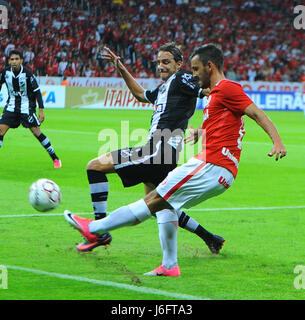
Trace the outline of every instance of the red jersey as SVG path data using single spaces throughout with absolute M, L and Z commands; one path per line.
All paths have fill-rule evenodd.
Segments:
M 208 103 L 203 111 L 204 115 L 204 120 L 202 126 L 202 152 L 195 156 L 197 159 L 223 167 L 231 171 L 234 177 L 236 177 L 241 153 L 241 142 L 245 133 L 243 125 L 244 122 L 242 117 L 244 109 L 254 102 L 245 94 L 241 84 L 225 79 L 218 82 L 211 92 L 208 98 Z

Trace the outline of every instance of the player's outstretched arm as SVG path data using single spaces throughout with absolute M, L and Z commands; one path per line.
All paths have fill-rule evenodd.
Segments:
M 120 60 L 120 57 L 118 56 L 112 51 L 107 47 L 102 48 L 108 53 L 106 54 L 102 54 L 103 59 L 110 61 L 114 64 L 115 67 L 120 73 L 129 89 L 136 99 L 140 101 L 141 102 L 149 102 L 145 99 L 144 92 L 144 88 L 139 84 L 138 83 L 129 72 L 127 69 Z
M 276 161 L 280 158 L 284 157 L 287 153 L 286 149 L 278 132 L 274 124 L 273 123 L 265 113 L 265 112 L 260 109 L 253 103 L 247 107 L 244 111 L 245 114 L 257 122 L 258 125 L 262 127 L 269 136 L 273 142 L 273 146 L 271 150 L 268 154 L 271 158 L 274 154 L 276 155 L 275 159 Z

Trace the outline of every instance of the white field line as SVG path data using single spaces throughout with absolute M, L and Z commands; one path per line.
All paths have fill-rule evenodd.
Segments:
M 79 131 L 66 130 L 54 129 L 44 129 L 44 131 L 54 132 L 65 133 L 72 134 L 76 134 L 93 135 L 98 135 L 99 133 L 100 132 L 95 132 Z
M 270 146 L 272 146 L 272 142 L 266 143 L 268 142 L 258 142 L 250 141 L 246 141 L 241 144 L 250 145 L 264 145 L 272 147 Z M 292 145 L 290 144 L 284 145 L 288 148 L 305 148 L 305 143 L 304 141 L 304 145 Z
M 189 300 L 210 300 L 209 298 L 205 298 L 179 293 L 168 292 L 162 290 L 144 287 L 139 287 L 132 285 L 100 280 L 81 277 L 50 272 L 39 270 L 25 268 L 16 266 L 3 265 L 8 269 L 16 270 L 54 277 L 62 279 L 71 280 L 90 283 L 97 285 L 120 288 L 132 291 L 139 292 L 146 294 L 151 294 L 160 295 L 173 298 Z M 215 208 L 193 209 L 189 209 L 189 211 L 231 211 L 254 210 L 272 210 L 295 209 L 304 209 L 305 206 L 283 206 L 281 207 L 255 207 L 233 208 Z M 64 214 L 62 213 L 44 213 L 42 214 L 33 214 L 11 215 L 0 215 L 0 218 L 40 217 L 61 216 Z M 92 215 L 92 213 L 76 213 L 82 215 Z
M 65 214 L 61 213 L 45 213 L 31 214 L 33 213 L 25 214 L 18 214 L 2 215 L 0 212 L 0 218 L 15 218 L 32 217 L 47 217 L 58 216 L 62 216 Z M 73 211 L 73 214 L 80 215 L 80 216 L 85 215 L 90 215 L 94 216 L 94 214 L 93 212 L 89 213 L 74 213 Z
M 240 211 L 271 210 L 282 210 L 289 209 L 293 210 L 298 209 L 305 209 L 305 205 L 301 206 L 283 206 L 261 207 L 250 207 L 228 208 L 206 208 L 190 209 L 186 209 L 186 211 L 210 212 L 213 211 Z M 43 213 L 31 214 L 33 213 L 25 214 L 16 214 L 2 215 L 0 212 L 0 218 L 20 218 L 27 217 L 25 218 L 32 217 L 46 217 L 59 216 L 63 216 L 63 213 Z M 87 213 L 89 212 L 84 213 L 76 212 L 72 214 L 81 215 L 79 216 L 86 215 L 92 215 L 93 217 L 93 213 Z
M 6 265 L 2 265 L 8 269 L 20 271 L 57 278 L 61 279 L 70 280 L 89 283 L 102 286 L 113 287 L 146 294 L 150 294 L 159 295 L 182 300 L 211 300 L 208 298 L 204 298 L 196 296 L 189 295 L 181 293 L 169 292 L 162 290 L 151 288 L 132 285 L 127 284 L 101 280 L 88 278 L 77 276 L 63 274 L 32 269 L 16 266 Z
M 276 210 L 295 209 L 303 209 L 305 208 L 305 204 L 304 206 L 287 206 L 261 207 L 249 207 L 231 208 L 208 208 L 190 209 L 186 209 L 186 211 L 237 211 L 264 210 Z

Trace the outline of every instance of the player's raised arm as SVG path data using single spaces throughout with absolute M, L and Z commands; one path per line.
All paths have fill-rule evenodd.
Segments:
M 265 112 L 260 109 L 253 103 L 252 102 L 244 111 L 244 113 L 251 118 L 256 121 L 258 125 L 262 127 L 269 136 L 273 142 L 273 146 L 271 150 L 268 154 L 268 156 L 272 157 L 275 153 L 276 155 L 276 159 L 275 157 L 276 162 L 279 158 L 285 157 L 287 153 L 286 149 L 278 132 L 274 124 L 273 123 L 265 113 Z
M 120 73 L 129 89 L 136 99 L 140 101 L 141 102 L 148 102 L 145 98 L 144 93 L 145 89 L 139 84 L 138 83 L 129 72 L 122 62 L 120 61 L 120 57 L 118 56 L 112 51 L 107 47 L 102 48 L 109 54 L 103 54 L 102 56 L 104 60 L 111 61 L 114 65 L 115 67 Z

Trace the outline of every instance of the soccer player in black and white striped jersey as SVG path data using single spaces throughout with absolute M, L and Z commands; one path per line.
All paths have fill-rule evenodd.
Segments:
M 118 174 L 125 188 L 142 183 L 147 194 L 164 179 L 177 165 L 179 153 L 182 149 L 184 132 L 195 109 L 197 97 L 203 97 L 204 93 L 197 82 L 188 71 L 182 69 L 183 56 L 181 50 L 172 42 L 159 47 L 156 64 L 163 84 L 154 90 L 145 90 L 132 76 L 116 54 L 108 48 L 104 48 L 104 59 L 112 62 L 120 73 L 131 92 L 138 101 L 155 103 L 155 111 L 152 116 L 148 140 L 146 145 L 141 147 L 119 149 L 91 160 L 86 167 L 95 219 L 98 220 L 106 217 L 107 202 L 109 187 L 107 175 L 113 173 Z M 177 225 L 197 235 L 204 240 L 212 253 L 219 253 L 225 241 L 221 236 L 215 235 L 206 230 L 195 220 L 181 210 L 174 212 L 168 209 L 166 213 L 156 214 L 161 246 L 164 250 L 163 261 L 165 265 L 170 264 L 169 260 L 173 253 L 165 249 L 170 247 L 168 243 L 175 240 L 167 234 L 173 234 Z M 81 252 L 92 251 L 95 247 L 109 245 L 112 239 L 111 234 L 108 232 L 100 236 L 98 240 L 91 243 L 86 241 L 77 246 L 77 250 Z M 160 130 L 169 134 L 160 134 Z
M 40 124 L 44 121 L 45 117 L 43 112 L 44 106 L 40 89 L 36 79 L 30 70 L 29 70 L 22 65 L 23 59 L 22 53 L 17 50 L 12 50 L 9 55 L 9 66 L 5 67 L 0 74 L 0 91 L 3 83 L 7 84 L 8 98 L 1 117 L 0 118 L 0 148 L 2 147 L 4 135 L 11 128 L 17 128 L 21 123 L 25 128 L 29 128 L 34 135 L 52 158 L 54 164 L 54 168 L 61 168 L 61 162 L 55 152 L 48 138 L 40 131 Z M 38 102 L 39 110 L 38 118 L 36 112 L 36 100 Z

